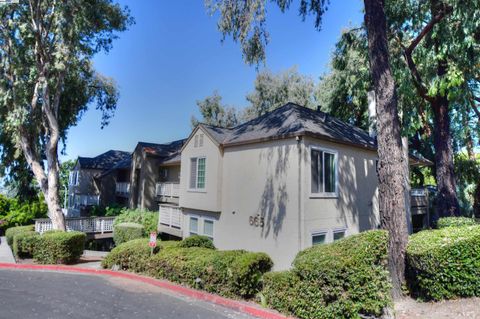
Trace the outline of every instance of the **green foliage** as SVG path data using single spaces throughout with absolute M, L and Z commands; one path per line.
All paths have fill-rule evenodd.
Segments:
M 8 245 L 12 246 L 13 244 L 13 242 L 14 236 L 21 233 L 34 231 L 34 225 L 28 225 L 26 226 L 22 226 L 12 227 L 6 230 L 5 235 Z
M 122 212 L 123 207 L 115 203 L 113 203 L 105 208 L 105 212 L 104 216 L 109 217 L 117 216 L 121 214 Z
M 212 249 L 216 249 L 211 239 L 205 236 L 198 235 L 194 235 L 184 239 L 179 243 L 179 247 L 185 248 L 196 247 L 200 247 Z
M 222 104 L 222 97 L 221 97 L 216 90 L 211 96 L 208 96 L 202 100 L 197 100 L 196 103 L 203 118 L 199 121 L 194 117 L 192 117 L 191 122 L 193 129 L 201 122 L 210 125 L 224 127 L 233 127 L 239 124 L 238 117 L 237 113 L 235 108 Z
M 46 233 L 39 236 L 33 252 L 33 257 L 36 262 L 43 264 L 70 264 L 76 262 L 83 253 L 86 236 L 84 232 L 71 231 L 73 232 L 58 232 Z
M 115 219 L 114 226 L 120 223 L 124 223 L 128 222 L 137 223 L 143 225 L 145 232 L 145 237 L 151 232 L 157 231 L 158 219 L 158 213 L 156 212 L 144 211 L 136 209 L 136 210 L 127 209 L 123 209 L 120 215 Z
M 145 229 L 141 224 L 133 223 L 119 223 L 114 225 L 113 239 L 116 245 L 119 245 L 123 243 L 131 240 L 140 238 L 144 237 L 145 233 Z
M 360 318 L 360 316 L 380 316 L 384 308 L 391 304 L 390 290 L 391 286 L 387 269 L 388 241 L 388 232 L 379 230 L 375 230 L 348 237 L 339 241 L 329 244 L 314 246 L 299 253 L 294 261 L 292 271 L 269 273 L 264 278 L 264 289 L 262 293 L 270 307 L 299 318 Z
M 266 254 L 241 251 L 219 251 L 211 249 L 195 247 L 191 248 L 181 248 L 172 247 L 161 249 L 159 253 L 153 256 L 148 263 L 148 268 L 146 272 L 154 277 L 161 278 L 211 292 L 230 297 L 234 296 L 247 298 L 255 295 L 261 288 L 263 274 L 271 269 L 273 264 L 270 258 Z
M 428 300 L 439 300 L 460 297 L 480 296 L 480 226 L 466 226 L 462 227 L 447 227 L 436 230 L 425 230 L 411 236 L 408 244 L 406 257 L 407 263 L 407 278 L 412 293 L 417 297 Z
M 59 177 L 59 197 L 62 204 L 65 199 L 66 194 L 66 190 L 68 192 L 69 181 L 69 177 L 70 171 L 72 171 L 75 165 L 76 161 L 74 160 L 69 160 L 65 161 L 60 164 Z
M 25 232 L 17 233 L 13 238 L 13 244 L 12 249 L 14 254 L 16 258 L 25 258 L 32 257 L 37 243 L 40 235 L 34 231 L 29 231 Z
M 4 197 L 0 194 L 0 204 L 4 208 L 0 207 L 0 228 L 6 229 L 10 227 L 22 225 L 31 224 L 35 218 L 43 218 L 47 217 L 48 208 L 45 202 L 42 195 L 38 196 L 37 201 L 27 202 L 21 202 L 16 199 L 11 199 Z
M 141 273 L 146 270 L 146 264 L 148 263 L 151 253 L 151 249 L 148 244 L 150 239 L 143 238 L 141 239 L 135 239 L 119 245 L 110 252 L 102 262 L 102 267 L 110 269 L 116 266 L 123 270 L 129 270 Z M 166 242 L 157 241 L 157 247 L 153 250 L 155 255 Z
M 472 218 L 464 217 L 442 217 L 444 218 L 440 218 L 437 222 L 437 228 L 453 227 L 470 226 L 475 225 L 476 221 Z

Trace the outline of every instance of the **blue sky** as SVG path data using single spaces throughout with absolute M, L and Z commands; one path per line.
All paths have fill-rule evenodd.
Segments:
M 192 115 L 198 115 L 196 101 L 209 95 L 216 89 L 223 97 L 225 103 L 238 106 L 246 106 L 245 95 L 252 90 L 257 70 L 244 64 L 239 46 L 230 39 L 221 44 L 221 36 L 216 27 L 217 18 L 208 15 L 202 0 L 159 1 L 155 0 L 132 0 L 119 2 L 129 7 L 137 23 L 116 40 L 112 51 L 95 57 L 94 63 L 98 71 L 115 79 L 120 89 L 120 99 L 116 113 L 109 126 L 100 130 L 101 114 L 92 107 L 84 116 L 79 125 L 70 129 L 66 149 L 67 155 L 61 156 L 62 160 L 84 156 L 94 156 L 110 149 L 132 151 L 138 141 L 161 143 L 187 137 L 191 130 L 190 119 Z M 303 22 L 298 15 L 298 5 L 296 0 L 288 13 L 283 14 L 273 5 L 268 6 L 267 25 L 271 40 L 267 48 L 266 66 L 276 73 L 296 65 L 299 71 L 317 80 L 320 75 L 328 70 L 329 59 L 335 43 L 345 27 L 360 24 L 363 19 L 361 0 L 333 1 L 324 19 L 322 31 L 318 32 L 314 28 L 312 18 Z

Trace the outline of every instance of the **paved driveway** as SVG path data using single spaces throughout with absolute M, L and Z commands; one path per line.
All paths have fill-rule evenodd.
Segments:
M 157 287 L 131 280 L 92 275 L 40 271 L 0 270 L 0 319 L 59 318 L 83 318 L 88 319 L 98 318 L 187 319 L 202 318 L 209 319 L 253 319 L 253 318 L 209 303 L 178 296 Z

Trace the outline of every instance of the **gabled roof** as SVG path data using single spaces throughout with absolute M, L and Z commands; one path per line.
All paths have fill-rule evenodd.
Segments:
M 220 145 L 225 146 L 248 143 L 285 137 L 291 137 L 301 135 L 309 135 L 334 141 L 372 149 L 376 149 L 376 141 L 366 132 L 359 128 L 339 120 L 326 113 L 320 111 L 316 111 L 293 103 L 288 103 L 282 107 L 230 129 L 217 127 L 204 124 L 200 124 Z
M 81 168 L 86 169 L 93 169 L 106 170 L 110 169 L 120 162 L 124 161 L 131 157 L 131 153 L 122 151 L 114 150 L 110 150 L 93 158 L 85 157 L 78 157 L 78 162 Z
M 117 170 L 128 169 L 132 168 L 131 167 L 132 158 L 131 153 L 127 158 L 122 160 L 118 162 L 113 166 L 109 169 L 104 171 L 96 176 L 96 178 L 100 178 L 104 176 L 108 175 L 113 172 Z
M 179 140 L 163 144 L 150 143 L 144 142 L 140 142 L 137 144 L 137 148 L 140 146 L 141 150 L 149 155 L 157 156 L 162 158 L 162 163 L 171 163 L 180 162 L 180 155 L 182 147 L 186 141 L 186 139 Z

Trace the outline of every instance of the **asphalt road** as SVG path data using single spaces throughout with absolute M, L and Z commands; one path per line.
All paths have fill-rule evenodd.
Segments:
M 201 318 L 206 319 L 254 319 L 252 317 L 202 301 L 197 301 L 168 292 L 158 287 L 126 279 L 122 279 L 103 276 L 40 271 L 0 270 L 0 319 L 27 319 L 31 318 L 42 319 L 86 318 L 91 319 L 98 318 L 187 319 Z

